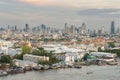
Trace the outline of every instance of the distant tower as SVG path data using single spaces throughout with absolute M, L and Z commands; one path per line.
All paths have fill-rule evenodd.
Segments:
M 115 34 L 115 28 L 114 21 L 112 21 L 111 24 L 111 34 Z
M 75 27 L 72 25 L 70 29 L 71 34 L 74 34 L 75 32 Z
M 104 25 L 101 30 L 101 34 L 104 34 L 105 32 Z
M 120 34 L 120 29 L 118 27 L 116 33 L 119 34 Z
M 29 30 L 29 24 L 25 24 L 25 32 L 28 32 Z
M 11 29 L 10 28 L 9 24 L 7 29 Z
M 17 31 L 17 26 L 15 24 L 15 31 Z
M 42 35 L 43 34 L 47 33 L 46 32 L 46 25 L 45 24 L 41 24 Z
M 86 34 L 86 24 L 84 22 L 82 25 L 82 32 L 80 33 L 85 34 Z
M 64 30 L 66 34 L 67 32 L 67 23 L 65 23 Z
M 65 33 L 69 34 L 67 33 L 69 33 L 68 25 L 69 24 L 65 23 Z

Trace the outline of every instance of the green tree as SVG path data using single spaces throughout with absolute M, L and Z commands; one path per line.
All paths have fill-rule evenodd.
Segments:
M 1 56 L 0 62 L 3 63 L 11 63 L 11 59 L 12 60 L 10 56 L 8 55 L 3 55 L 5 56 Z
M 106 50 L 103 52 L 107 52 L 111 53 L 115 54 L 113 53 L 117 54 L 118 57 L 120 57 L 120 49 L 114 49 L 112 50 Z
M 31 53 L 32 48 L 26 45 L 22 47 L 22 54 L 24 54 L 29 53 L 27 54 Z
M 40 48 L 32 50 L 32 53 L 31 54 L 38 56 L 45 56 L 49 57 L 49 61 L 39 61 L 39 64 L 45 65 L 46 64 L 50 65 L 56 63 L 60 62 L 59 61 L 55 56 L 54 58 L 54 54 L 52 52 L 48 52 L 42 48 Z
M 24 60 L 23 59 L 23 54 L 17 54 L 13 57 L 16 59 Z
M 87 58 L 89 55 L 90 54 L 86 53 L 83 58 L 84 61 L 87 61 Z
M 41 47 L 37 48 L 40 50 L 44 50 L 45 49 Z
M 107 43 L 109 44 L 109 47 L 114 48 L 115 46 L 114 42 Z
M 102 52 L 103 51 L 100 46 L 98 49 L 98 52 Z

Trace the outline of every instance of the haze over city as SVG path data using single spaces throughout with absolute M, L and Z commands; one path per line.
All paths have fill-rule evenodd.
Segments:
M 120 0 L 0 0 L 0 80 L 57 80 L 120 80 Z
M 42 23 L 48 25 L 46 26 L 53 27 L 64 28 L 64 23 L 68 23 L 70 25 L 76 25 L 74 26 L 79 27 L 81 26 L 83 22 L 85 22 L 87 26 L 87 28 L 100 28 L 104 25 L 105 29 L 110 30 L 111 21 L 115 20 L 115 26 L 116 28 L 120 26 L 120 5 L 119 6 L 120 0 L 94 0 L 90 1 L 86 0 L 59 0 L 61 1 L 55 0 L 1 0 L 0 3 L 0 27 L 3 27 L 9 25 L 16 25 L 19 27 L 24 27 L 25 23 L 30 24 L 30 27 L 33 27 L 42 24 Z

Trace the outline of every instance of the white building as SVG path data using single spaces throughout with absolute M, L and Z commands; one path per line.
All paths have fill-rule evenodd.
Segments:
M 115 61 L 115 58 L 118 56 L 115 54 L 102 52 L 92 52 L 88 54 L 91 54 L 89 55 L 96 56 L 98 58 L 103 59 L 103 60 L 108 62 L 111 61 Z
M 26 54 L 23 56 L 23 60 L 28 61 L 29 61 L 37 63 L 40 61 L 49 61 L 49 57 L 42 56 L 38 56 Z
M 62 49 L 68 48 L 66 46 L 58 44 L 51 44 L 49 45 L 44 45 L 42 46 L 45 50 L 49 52 L 52 51 L 54 53 L 61 53 L 66 52 Z
M 33 67 L 37 66 L 37 63 L 31 62 L 32 61 L 27 61 L 15 59 L 13 61 L 15 65 L 19 67 L 24 67 L 22 68 L 30 66 Z
M 0 52 L 5 53 L 3 54 L 8 54 L 8 49 L 12 47 L 13 47 L 13 45 L 10 41 L 0 40 Z
M 63 61 L 68 62 L 76 62 L 74 61 L 78 60 L 82 59 L 85 54 L 89 52 L 81 49 L 71 48 L 69 48 L 66 46 L 58 44 L 53 44 L 51 45 L 43 45 L 43 48 L 48 51 L 53 51 L 53 53 L 54 53 L 56 58 Z

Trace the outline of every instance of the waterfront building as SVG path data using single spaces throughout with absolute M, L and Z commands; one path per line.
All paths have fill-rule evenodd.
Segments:
M 38 64 L 30 61 L 21 60 L 15 59 L 13 61 L 16 66 L 25 68 L 26 67 L 36 67 L 37 65 Z
M 77 60 L 81 60 L 86 53 L 87 53 L 89 52 L 81 49 L 74 48 L 70 48 L 66 46 L 58 44 L 54 45 L 54 44 L 50 45 L 44 45 L 43 48 L 48 51 L 52 51 L 57 59 L 60 60 L 67 62 L 75 62 Z
M 55 54 L 55 57 L 59 60 L 69 63 L 74 63 L 72 62 L 78 61 L 82 59 L 86 53 L 90 53 L 89 52 L 81 49 L 71 48 L 67 48 L 69 49 L 64 49 L 65 53 Z
M 112 62 L 114 62 L 116 57 L 118 56 L 115 54 L 102 52 L 93 52 L 89 53 L 89 54 L 98 58 L 99 59 L 103 59 L 103 61 L 110 62 L 114 61 Z
M 26 54 L 23 56 L 23 60 L 28 61 L 29 61 L 37 63 L 40 61 L 49 61 L 49 57 L 43 56 L 38 56 Z

